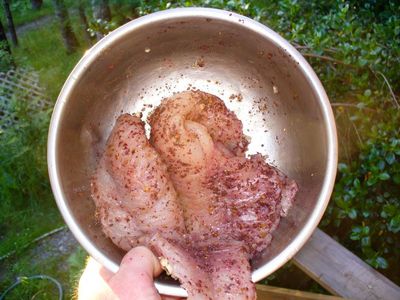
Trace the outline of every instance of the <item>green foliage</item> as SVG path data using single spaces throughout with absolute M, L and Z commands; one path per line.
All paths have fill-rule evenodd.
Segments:
M 59 292 L 56 285 L 51 281 L 47 279 L 36 278 L 32 278 L 24 276 L 16 278 L 13 288 L 7 292 L 6 299 L 33 299 L 38 298 L 44 300 L 58 299 L 59 295 Z
M 400 246 L 400 187 L 400 131 L 398 126 L 400 118 L 400 110 L 392 111 L 385 111 L 385 122 L 369 123 L 368 139 L 360 148 L 358 159 L 345 163 L 340 163 L 338 167 L 339 174 L 330 206 L 323 222 L 324 227 L 331 223 L 333 232 L 335 227 L 340 228 L 343 235 L 339 236 L 340 240 L 356 252 L 375 268 L 387 269 L 389 265 L 395 266 L 400 259 L 400 254 L 397 250 Z
M 77 288 L 79 283 L 79 280 L 83 272 L 88 256 L 87 252 L 80 246 L 78 246 L 78 248 L 68 257 L 67 261 L 69 268 L 69 282 L 71 296 L 74 292 Z
M 0 72 L 4 72 L 8 70 L 12 65 L 13 61 L 12 56 L 7 50 L 7 46 L 6 42 L 2 41 L 4 42 L 0 42 Z
M 40 10 L 33 10 L 31 6 L 30 0 L 14 0 L 10 2 L 10 9 L 13 17 L 14 25 L 19 26 L 33 21 L 45 16 L 53 14 L 53 8 L 51 4 L 51 0 L 44 0 L 42 6 Z M 0 10 L 0 18 L 3 24 L 3 25 L 7 26 L 7 22 L 6 22 L 4 14 L 2 10 L 2 5 L 0 5 L 1 9 Z
M 50 114 L 50 109 L 38 110 L 28 106 L 28 102 L 21 99 L 13 99 L 9 106 L 4 109 L 10 113 L 1 119 L 2 125 L 11 124 L 0 132 L 0 236 L 2 241 L 0 245 L 0 257 L 13 250 L 17 250 L 39 235 L 55 227 L 61 221 L 56 210 L 47 175 L 46 150 L 47 131 Z M 40 221 L 44 216 L 48 221 L 41 223 Z
M 77 267 L 78 263 L 83 260 L 84 252 L 75 252 L 69 257 L 60 257 L 53 246 L 46 258 L 40 258 L 41 253 L 36 253 L 34 247 L 26 248 L 25 246 L 39 236 L 61 225 L 62 221 L 55 204 L 47 175 L 46 153 L 47 133 L 51 112 L 51 108 L 42 107 L 34 100 L 21 95 L 17 98 L 13 98 L 7 107 L 3 105 L 1 109 L 9 113 L 2 118 L 0 125 L 4 128 L 0 133 L 0 257 L 14 251 L 18 251 L 0 263 L 6 272 L 2 273 L 2 281 L 0 285 L 0 291 L 3 291 L 14 282 L 17 276 L 30 276 L 40 274 L 45 274 L 53 277 L 64 283 L 71 283 L 71 285 L 64 285 L 64 293 L 68 296 L 64 299 L 69 299 L 73 291 L 68 289 L 76 281 Z M 36 297 L 42 299 L 56 299 L 58 292 L 54 284 L 47 280 L 33 280 L 25 281 L 10 292 L 6 299 L 30 299 Z M 67 268 L 60 268 L 61 264 L 70 266 Z M 47 244 L 43 243 L 42 250 L 46 248 Z M 66 271 L 71 269 L 71 273 Z
M 7 272 L 0 283 L 0 292 L 2 292 L 15 282 L 18 277 L 27 277 L 41 274 L 53 277 L 62 284 L 64 299 L 74 299 L 76 289 L 78 285 L 81 274 L 85 265 L 85 261 L 87 257 L 87 253 L 79 246 L 73 250 L 71 254 L 66 254 L 54 253 L 55 249 L 45 249 L 51 254 L 46 257 L 41 258 L 34 250 L 26 250 L 26 252 L 20 255 L 16 261 L 3 264 Z M 24 282 L 11 290 L 5 299 L 50 299 L 48 300 L 58 299 L 59 293 L 54 283 L 47 280 L 33 279 L 31 280 L 24 280 Z
M 101 19 L 93 19 L 89 24 L 89 29 L 88 27 L 89 34 L 93 37 L 99 36 L 101 37 L 105 35 L 118 27 L 116 23 L 111 21 L 111 22 Z
M 59 27 L 57 22 L 53 22 L 45 26 L 21 36 L 19 41 L 20 43 L 19 47 L 13 49 L 14 56 L 18 66 L 29 66 L 40 72 L 41 83 L 46 89 L 48 96 L 55 101 L 68 75 L 84 52 L 83 48 L 79 49 L 76 53 L 70 54 L 66 53 L 61 37 Z M 85 42 L 82 37 L 82 29 L 79 27 L 77 19 L 73 16 L 72 20 L 74 31 L 77 35 L 80 45 L 85 48 Z

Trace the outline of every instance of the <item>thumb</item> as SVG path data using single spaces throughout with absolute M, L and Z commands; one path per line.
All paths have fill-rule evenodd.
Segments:
M 122 300 L 128 299 L 147 300 L 159 300 L 161 299 L 155 287 L 153 278 L 161 273 L 161 267 L 159 261 L 150 250 L 145 247 L 139 246 L 129 251 L 122 260 L 119 270 L 108 282 L 109 285 L 118 298 Z

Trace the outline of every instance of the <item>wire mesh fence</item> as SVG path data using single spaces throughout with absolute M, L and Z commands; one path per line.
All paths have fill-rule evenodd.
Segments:
M 15 122 L 16 118 L 13 112 L 14 111 L 13 106 L 17 102 L 23 102 L 29 110 L 48 109 L 51 105 L 51 101 L 47 98 L 46 93 L 44 88 L 40 86 L 39 74 L 32 70 L 25 68 L 14 68 L 16 69 L 11 69 L 6 72 L 0 72 L 0 128 L 4 130 Z

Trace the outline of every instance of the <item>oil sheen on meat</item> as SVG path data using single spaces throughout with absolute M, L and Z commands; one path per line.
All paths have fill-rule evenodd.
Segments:
M 151 129 L 150 141 L 145 137 L 144 124 L 137 116 L 125 114 L 119 117 L 107 142 L 106 149 L 92 180 L 92 194 L 104 232 L 119 247 L 126 250 L 140 244 L 150 247 L 166 263 L 165 267 L 170 274 L 179 280 L 188 293 L 190 299 L 255 299 L 255 288 L 251 280 L 250 259 L 265 249 L 271 241 L 271 234 L 279 224 L 280 218 L 287 215 L 297 191 L 297 185 L 278 170 L 267 164 L 260 154 L 245 157 L 248 142 L 243 133 L 242 123 L 235 114 L 227 109 L 222 100 L 210 94 L 198 91 L 189 91 L 177 94 L 162 101 L 148 119 Z

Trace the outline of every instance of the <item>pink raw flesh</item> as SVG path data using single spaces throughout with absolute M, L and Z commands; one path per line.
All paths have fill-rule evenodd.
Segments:
M 244 135 L 241 121 L 224 105 L 223 101 L 212 95 L 198 91 L 179 93 L 163 101 L 150 117 L 151 137 L 149 142 L 145 135 L 143 122 L 137 117 L 126 114 L 119 117 L 107 142 L 106 148 L 92 181 L 92 194 L 104 232 L 119 247 L 126 251 L 139 244 L 149 246 L 158 256 L 167 260 L 169 272 L 179 280 L 188 293 L 190 299 L 255 299 L 255 287 L 251 280 L 250 259 L 265 249 L 271 241 L 271 234 L 279 224 L 280 218 L 287 215 L 297 191 L 297 185 L 275 168 L 267 164 L 262 156 L 258 154 L 245 158 L 248 143 Z
M 191 237 L 190 239 L 178 241 L 169 241 L 160 235 L 155 235 L 150 243 L 151 249 L 161 256 L 168 259 L 168 265 L 167 270 L 171 273 L 173 277 L 179 279 L 182 285 L 188 291 L 188 299 L 255 299 L 255 290 L 254 285 L 251 281 L 251 272 L 248 254 L 243 247 L 241 242 L 231 240 L 227 241 L 221 241 L 217 239 L 213 239 L 205 241 L 196 241 Z
M 167 237 L 178 237 L 186 232 L 181 209 L 177 199 L 175 190 L 170 180 L 165 165 L 157 153 L 150 144 L 145 135 L 144 124 L 138 117 L 125 114 L 119 117 L 108 139 L 105 151 L 101 159 L 98 167 L 92 179 L 92 197 L 95 202 L 97 211 L 104 233 L 113 240 L 115 244 L 124 250 L 128 250 L 138 245 L 142 244 L 154 234 L 158 232 Z

